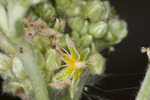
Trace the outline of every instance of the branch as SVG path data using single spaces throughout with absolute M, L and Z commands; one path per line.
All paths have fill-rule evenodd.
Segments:
M 146 73 L 145 76 L 145 77 L 140 89 L 136 98 L 136 100 L 150 100 L 150 64 L 148 64 L 148 68 Z M 147 48 L 142 48 L 142 52 L 147 52 L 147 54 L 150 62 L 150 48 L 145 49 Z

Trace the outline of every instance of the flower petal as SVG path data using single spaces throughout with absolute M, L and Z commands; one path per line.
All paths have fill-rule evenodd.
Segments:
M 70 65 L 71 63 L 72 65 L 72 60 L 68 55 L 64 55 L 64 58 L 63 56 L 64 61 Z
M 68 67 L 66 68 L 60 72 L 60 73 L 56 75 L 55 79 L 56 81 L 63 80 L 69 77 L 69 75 L 70 77 L 74 69 L 72 67 Z
M 68 35 L 66 38 L 67 45 L 72 57 L 72 59 L 77 60 L 79 58 L 79 54 L 76 49 L 73 43 L 69 37 Z
M 80 58 L 79 55 L 79 54 L 75 48 L 70 48 L 70 54 L 71 52 L 72 59 L 77 60 Z

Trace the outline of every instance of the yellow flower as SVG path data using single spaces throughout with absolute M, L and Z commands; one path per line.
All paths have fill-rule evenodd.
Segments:
M 78 51 L 75 48 L 75 47 L 72 42 L 69 38 L 69 36 L 66 40 L 68 46 L 69 52 L 70 53 L 66 52 L 65 54 L 63 53 L 62 57 L 64 61 L 67 65 L 67 67 L 65 68 L 56 75 L 55 80 L 58 81 L 64 81 L 66 79 L 71 79 L 72 81 L 72 85 L 76 85 L 78 83 L 79 79 L 80 76 L 83 71 L 84 67 L 86 66 L 86 62 L 84 61 L 87 56 L 89 52 L 89 49 L 86 49 L 79 55 Z

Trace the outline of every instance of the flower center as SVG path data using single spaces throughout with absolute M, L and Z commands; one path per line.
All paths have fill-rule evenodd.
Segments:
M 85 63 L 83 62 L 77 62 L 75 63 L 76 67 L 76 68 L 80 68 L 85 66 Z

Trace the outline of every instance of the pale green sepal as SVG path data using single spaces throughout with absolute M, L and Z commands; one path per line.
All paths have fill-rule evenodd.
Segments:
M 70 76 L 71 76 L 71 75 L 73 71 L 74 70 L 70 69 L 70 67 L 68 67 L 64 69 L 56 75 L 56 78 L 55 76 L 53 80 L 56 81 L 60 81 L 64 80 Z

